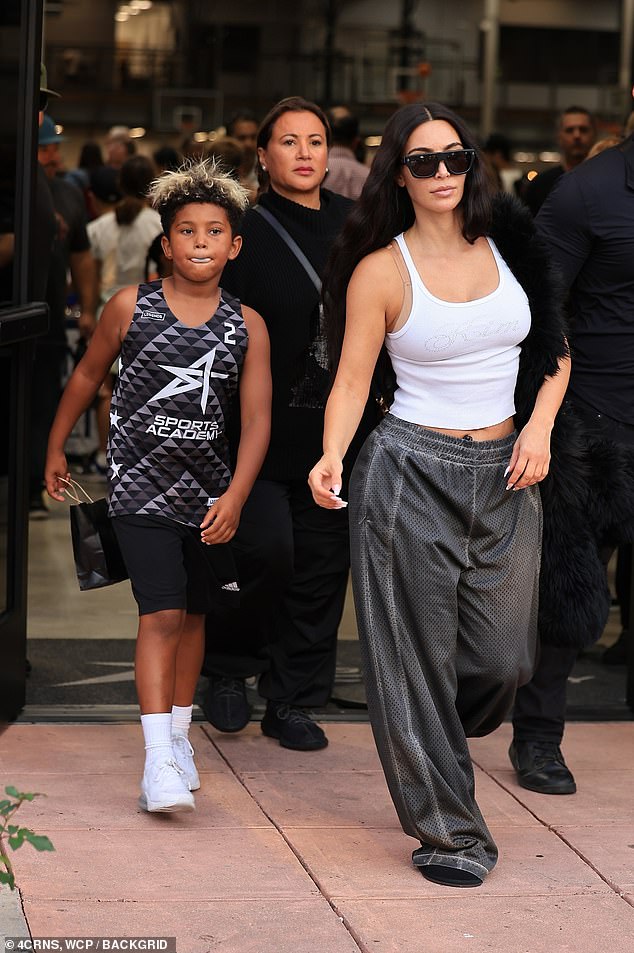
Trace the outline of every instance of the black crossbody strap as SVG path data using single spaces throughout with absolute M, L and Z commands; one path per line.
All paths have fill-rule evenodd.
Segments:
M 254 207 L 254 211 L 260 214 L 271 226 L 285 243 L 305 270 L 320 295 L 321 293 L 322 283 L 319 276 L 306 256 L 297 243 L 275 216 L 259 205 Z

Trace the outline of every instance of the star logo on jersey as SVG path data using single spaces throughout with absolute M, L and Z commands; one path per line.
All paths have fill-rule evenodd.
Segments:
M 174 379 L 147 402 L 157 402 L 163 399 L 195 390 L 202 389 L 201 402 L 202 413 L 205 413 L 209 394 L 211 378 L 227 379 L 229 375 L 225 373 L 215 372 L 212 369 L 215 360 L 216 346 L 211 351 L 188 367 L 180 367 L 163 365 L 159 366 L 173 375 Z

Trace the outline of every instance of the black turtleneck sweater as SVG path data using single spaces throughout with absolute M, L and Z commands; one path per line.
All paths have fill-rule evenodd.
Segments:
M 272 432 L 269 450 L 259 478 L 281 481 L 304 479 L 321 455 L 325 403 L 331 378 L 325 362 L 325 343 L 321 331 L 318 294 L 312 282 L 299 262 L 266 220 L 252 209 L 245 214 L 242 230 L 243 246 L 237 258 L 227 263 L 221 280 L 222 287 L 262 315 L 270 336 L 273 386 Z M 352 205 L 350 200 L 326 190 L 321 190 L 321 204 L 318 210 L 308 208 L 285 198 L 271 190 L 260 197 L 260 204 L 274 215 L 296 241 L 319 275 L 323 272 L 330 249 Z

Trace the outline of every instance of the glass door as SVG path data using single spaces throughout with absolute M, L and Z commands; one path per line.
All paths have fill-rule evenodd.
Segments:
M 47 306 L 38 301 L 32 281 L 33 265 L 30 244 L 36 224 L 33 219 L 39 98 L 42 15 L 42 0 L 4 0 L 0 5 L 0 85 L 4 107 L 0 111 L 0 726 L 18 715 L 24 703 L 26 664 L 27 484 L 28 400 L 34 338 L 47 327 Z

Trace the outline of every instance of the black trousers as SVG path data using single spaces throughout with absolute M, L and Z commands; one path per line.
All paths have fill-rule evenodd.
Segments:
M 615 579 L 615 585 L 616 595 L 619 603 L 621 624 L 623 629 L 629 629 L 630 621 L 631 582 L 632 572 L 632 544 L 624 544 L 618 549 Z
M 565 722 L 567 680 L 574 666 L 579 651 L 574 648 L 562 648 L 542 643 L 537 666 L 530 682 L 518 689 L 513 714 L 513 729 L 514 739 L 518 741 L 551 741 L 560 744 L 563 737 Z
M 518 690 L 513 715 L 514 738 L 519 741 L 545 740 L 560 743 L 563 737 L 565 722 L 567 680 L 574 666 L 579 649 L 555 647 L 541 640 L 539 661 L 532 680 Z M 622 424 L 596 412 L 584 404 L 574 401 L 575 411 L 583 419 L 589 435 L 634 448 L 634 426 Z M 629 620 L 629 587 L 625 575 L 629 569 L 626 551 L 617 573 L 617 587 L 620 594 L 627 590 L 622 618 Z M 602 561 L 606 567 L 614 551 L 614 546 L 597 539 Z
M 206 652 L 202 674 L 241 677 L 262 673 L 259 686 L 261 696 L 275 701 L 309 707 L 325 705 L 330 697 L 335 672 L 337 632 L 344 606 L 349 566 L 348 520 L 346 511 L 327 511 L 315 505 L 305 480 L 284 482 L 257 480 L 243 511 L 239 529 L 232 543 L 241 585 L 241 606 L 238 611 L 216 612 L 206 618 Z

